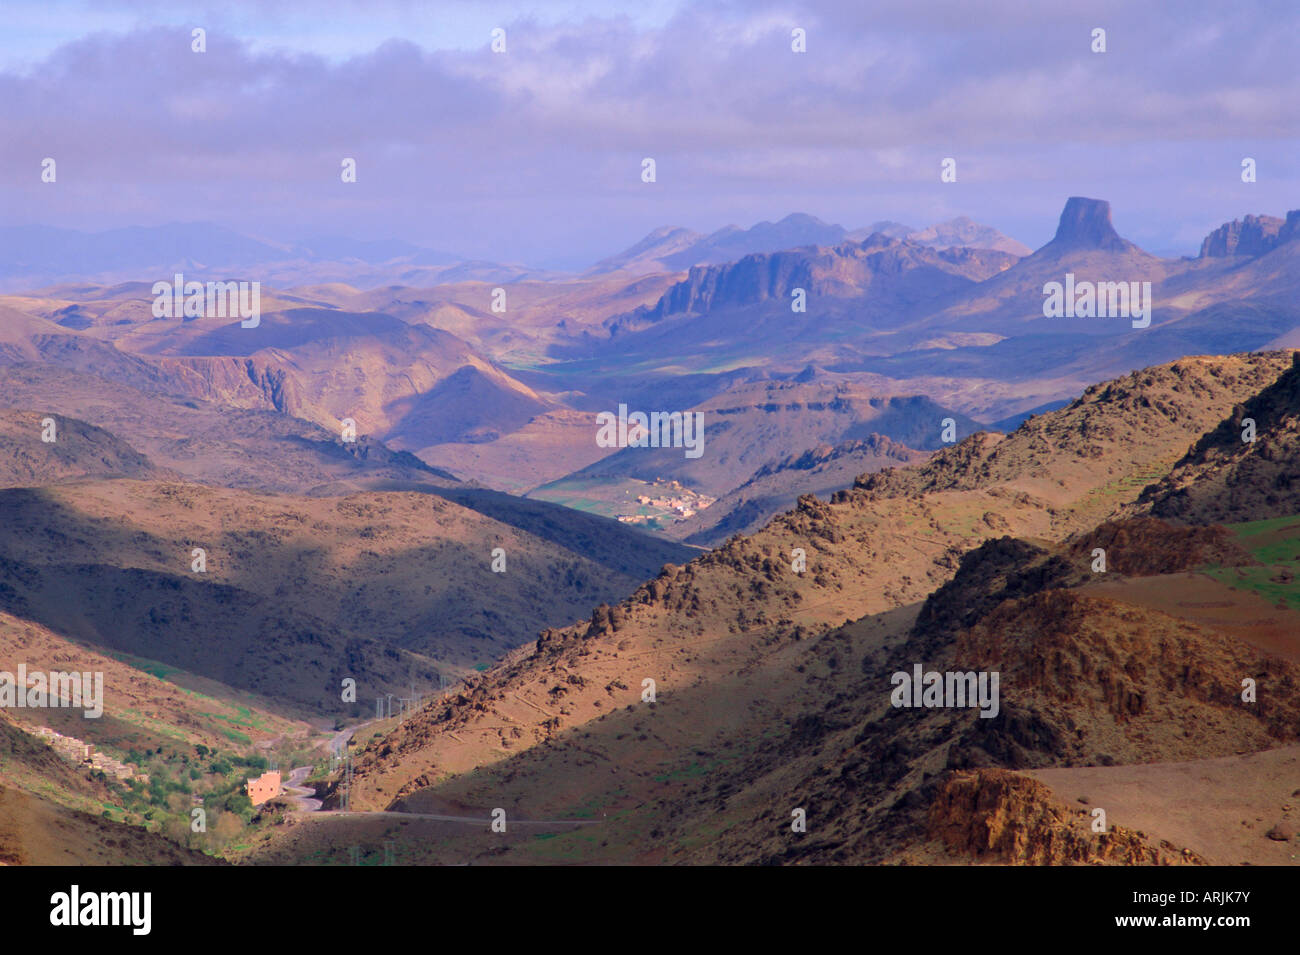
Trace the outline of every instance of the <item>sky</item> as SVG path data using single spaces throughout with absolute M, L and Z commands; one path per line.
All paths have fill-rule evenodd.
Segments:
M 322 235 L 402 239 L 467 257 L 561 269 L 585 267 L 664 225 L 707 231 L 805 212 L 852 229 L 885 219 L 920 226 L 966 214 L 1035 247 L 1050 239 L 1067 196 L 1109 199 L 1119 233 L 1157 254 L 1193 254 L 1212 227 L 1248 213 L 1281 215 L 1300 204 L 1300 70 L 1295 69 L 1300 3 L 1086 2 L 1039 4 L 1018 0 L 830 0 L 814 3 L 717 0 L 474 2 L 93 2 L 6 0 L 0 8 L 0 221 L 90 230 L 202 220 L 281 242 Z M 956 159 L 956 182 L 940 182 L 941 161 Z M 344 158 L 356 159 L 357 182 L 340 181 Z M 1257 182 L 1240 181 L 1245 156 L 1256 161 Z M 40 181 L 44 158 L 56 159 L 56 182 Z M 192 51 L 193 28 L 206 29 L 206 53 Z M 655 159 L 656 182 L 642 182 L 642 160 Z M 491 51 L 491 32 L 505 30 L 505 53 Z M 795 28 L 806 33 L 806 53 L 791 50 Z M 1092 51 L 1097 28 L 1105 30 L 1106 52 Z

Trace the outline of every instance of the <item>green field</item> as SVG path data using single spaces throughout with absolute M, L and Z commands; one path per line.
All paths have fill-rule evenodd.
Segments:
M 1300 540 L 1300 515 L 1227 525 L 1239 545 L 1260 562 L 1261 566 L 1237 568 L 1211 568 L 1206 571 L 1213 578 L 1231 587 L 1255 592 L 1275 606 L 1283 605 L 1300 612 Z M 1287 572 L 1293 576 L 1289 582 L 1283 578 Z

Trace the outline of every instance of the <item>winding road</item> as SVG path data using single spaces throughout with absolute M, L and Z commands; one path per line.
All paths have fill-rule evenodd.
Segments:
M 301 785 L 311 771 L 311 767 L 297 767 L 291 771 L 290 775 L 283 785 L 284 792 L 288 796 L 296 811 L 307 812 L 316 812 L 321 810 L 322 801 L 314 796 L 314 789 Z
M 293 769 L 282 787 L 297 812 L 315 813 L 321 818 L 375 818 L 412 819 L 482 825 L 490 825 L 492 819 L 487 816 L 467 816 L 390 811 L 322 811 L 322 800 L 315 797 L 311 788 L 301 785 L 311 771 L 311 767 L 298 767 Z M 601 820 L 536 820 L 510 819 L 508 825 L 567 825 L 582 826 L 599 824 Z
M 416 819 L 477 825 L 482 826 L 492 823 L 489 816 L 467 816 L 389 811 L 343 811 L 337 810 L 323 811 L 322 800 L 314 795 L 314 789 L 303 785 L 313 767 L 303 766 L 293 768 L 283 785 L 283 790 L 295 812 L 312 813 L 318 818 L 381 817 L 399 819 Z M 332 755 L 341 756 L 345 753 L 348 742 L 355 733 L 380 720 L 370 720 L 339 731 L 330 739 L 329 748 Z M 600 824 L 601 820 L 558 819 L 552 820 L 536 820 L 510 819 L 507 824 L 520 826 L 539 825 L 552 826 L 561 825 L 584 826 Z

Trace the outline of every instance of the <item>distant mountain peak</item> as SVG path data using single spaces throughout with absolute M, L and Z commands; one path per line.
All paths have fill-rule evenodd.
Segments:
M 1113 227 L 1109 201 L 1082 197 L 1069 197 L 1060 217 L 1056 234 L 1050 245 L 1060 247 L 1114 251 L 1126 251 L 1136 247 L 1120 237 Z
M 737 261 L 751 253 L 767 253 L 807 246 L 832 246 L 842 241 L 847 232 L 841 227 L 805 213 L 793 213 L 774 223 L 765 219 L 746 229 L 732 223 L 705 236 L 680 227 L 661 227 L 621 253 L 598 262 L 588 273 L 597 274 L 618 271 L 638 273 L 658 271 L 684 271 L 696 265 L 714 265 Z
M 920 230 L 893 220 L 880 220 L 850 234 L 850 238 L 861 239 L 869 238 L 873 234 L 880 233 L 892 238 L 900 239 L 907 238 Z
M 1031 251 L 1028 247 L 993 228 L 982 224 L 967 216 L 960 216 L 947 221 L 935 224 L 924 229 L 911 232 L 904 237 L 939 249 L 959 247 L 990 249 L 1023 257 L 1029 255 Z
M 1030 254 L 1030 248 L 989 226 L 984 225 L 965 215 L 950 220 L 918 229 L 893 221 L 880 221 L 848 233 L 845 238 L 860 242 L 869 240 L 877 234 L 893 239 L 910 241 L 938 249 L 961 247 L 1001 251 L 1020 257 Z
M 690 236 L 698 238 L 700 234 L 679 226 L 662 226 L 651 231 L 642 241 L 672 237 L 686 236 Z
M 779 220 L 778 225 L 811 225 L 824 227 L 828 225 L 824 220 L 810 214 L 797 212 L 791 213 Z

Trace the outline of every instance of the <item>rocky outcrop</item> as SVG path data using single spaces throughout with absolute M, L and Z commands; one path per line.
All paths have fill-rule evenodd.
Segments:
M 1286 219 L 1270 216 L 1258 216 L 1248 215 L 1241 219 L 1226 223 L 1209 234 L 1203 241 L 1200 252 L 1200 258 L 1240 256 L 1256 256 L 1265 254 L 1282 245 L 1300 238 L 1300 210 L 1288 211 Z
M 1243 642 L 1162 614 L 1072 590 L 1047 590 L 1029 597 L 1005 601 L 957 639 L 951 659 L 963 669 L 999 671 L 1003 698 L 1042 710 L 1074 749 L 1052 753 L 1089 763 L 1104 762 L 1103 755 L 1130 762 L 1151 760 L 1161 755 L 1228 755 L 1246 748 L 1262 749 L 1300 738 L 1300 667 L 1257 650 Z M 1243 706 L 1240 695 L 1242 675 L 1269 681 L 1275 692 L 1255 704 Z
M 1082 197 L 1070 197 L 1062 211 L 1054 239 L 1043 249 L 1056 251 L 1097 250 L 1124 252 L 1136 250 L 1136 246 L 1119 236 L 1112 224 L 1110 205 L 1108 201 Z
M 1164 841 L 1154 846 L 1142 832 L 1111 825 L 1105 833 L 1093 832 L 1088 808 L 1071 809 L 1058 802 L 1046 786 L 1035 780 L 1006 770 L 983 770 L 971 773 L 954 773 L 937 791 L 929 810 L 928 837 L 939 840 L 949 852 L 984 862 L 1023 865 L 1204 865 L 1206 860 L 1188 849 L 1180 849 Z
M 1300 461 L 1300 351 L 1292 353 L 1292 367 L 1270 386 L 1232 409 L 1216 428 L 1205 434 L 1161 481 L 1144 489 L 1138 504 L 1156 516 L 1190 522 L 1229 522 L 1286 516 L 1300 511 L 1300 481 L 1296 477 Z
M 1237 567 L 1255 565 L 1256 561 L 1236 543 L 1232 535 L 1223 526 L 1176 526 L 1155 518 L 1140 517 L 1120 521 L 1106 522 L 1072 542 L 1070 552 L 1080 566 L 1086 566 L 1096 548 L 1104 549 L 1108 571 L 1133 576 L 1153 576 L 1187 571 L 1209 564 Z
M 1266 253 L 1276 246 L 1279 233 L 1286 221 L 1277 217 L 1248 215 L 1243 218 L 1226 223 L 1213 231 L 1202 241 L 1199 258 L 1222 257 L 1237 255 L 1255 256 Z
M 156 364 L 167 377 L 172 391 L 186 396 L 221 402 L 233 407 L 275 411 L 312 419 L 303 399 L 298 384 L 272 356 L 259 355 L 250 357 L 221 356 L 207 357 L 162 358 Z
M 843 458 L 870 454 L 907 465 L 923 458 L 922 454 L 907 446 L 878 433 L 872 433 L 867 438 L 850 440 L 834 445 L 824 444 L 764 465 L 755 472 L 750 482 L 784 471 L 795 470 L 812 470 L 827 463 Z
M 776 298 L 786 298 L 795 287 L 811 288 L 812 282 L 808 256 L 797 251 L 750 255 L 731 265 L 692 268 L 686 280 L 673 286 L 648 313 L 648 317 L 656 319 L 675 314 L 704 312 L 716 306 L 737 306 L 750 305 Z
M 686 279 L 670 288 L 654 306 L 611 319 L 608 325 L 614 333 L 637 328 L 673 315 L 698 314 L 722 308 L 752 306 L 776 300 L 788 305 L 793 288 L 803 288 L 810 298 L 856 299 L 873 293 L 877 298 L 907 300 L 933 296 L 959 290 L 1000 272 L 1018 259 L 1014 254 L 987 249 L 952 248 L 939 250 L 916 242 L 875 234 L 860 242 L 846 241 L 832 248 L 804 248 L 748 255 L 730 264 L 692 267 Z

